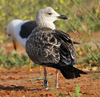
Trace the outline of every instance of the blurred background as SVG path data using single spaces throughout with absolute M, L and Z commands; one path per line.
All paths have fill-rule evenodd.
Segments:
M 86 68 L 87 67 L 87 65 L 89 70 L 91 66 L 97 66 L 99 69 L 100 63 L 100 0 L 0 0 L 0 66 L 3 67 L 7 68 L 15 66 L 20 66 L 27 65 L 28 67 L 28 57 L 22 47 L 18 44 L 18 47 L 17 52 L 13 50 L 12 42 L 11 41 L 7 35 L 6 32 L 6 28 L 9 22 L 14 19 L 29 20 L 36 20 L 36 15 L 38 10 L 45 7 L 49 6 L 53 8 L 60 14 L 66 15 L 66 16 L 70 19 L 66 21 L 62 20 L 59 20 L 55 22 L 56 28 L 62 30 L 71 35 L 74 41 L 82 43 L 79 45 L 75 45 L 75 46 L 77 53 L 77 63 L 80 64 L 85 64 Z M 84 67 L 82 66 L 80 67 L 84 69 Z

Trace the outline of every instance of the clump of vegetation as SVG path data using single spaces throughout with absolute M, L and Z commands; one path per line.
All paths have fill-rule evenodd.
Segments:
M 99 76 L 96 72 L 95 74 L 94 72 L 93 77 L 89 77 L 89 78 L 94 79 L 100 79 L 100 74 Z
M 29 58 L 27 54 L 21 54 L 23 53 L 18 54 L 14 51 L 11 51 L 7 53 L 5 53 L 5 51 L 2 47 L 0 50 L 0 66 L 4 67 L 5 68 L 17 67 L 27 65 L 28 67 L 29 62 Z M 36 64 L 31 64 L 34 65 Z
M 61 93 L 60 92 L 59 96 L 64 97 L 66 97 L 66 95 L 65 95 Z
M 93 74 L 93 79 L 99 79 L 100 77 L 100 75 L 96 74 Z
M 80 63 L 86 63 L 91 65 L 92 66 L 98 66 L 100 65 L 96 65 L 100 63 L 100 54 L 99 50 L 92 49 L 92 47 L 90 47 L 87 45 L 84 46 L 85 50 L 84 48 L 85 53 L 85 57 L 84 57 L 83 61 L 79 62 Z
M 87 54 L 83 61 L 87 63 L 92 65 L 93 66 L 98 64 L 99 62 L 100 64 L 100 56 L 99 51 L 95 50 L 93 51 L 89 54 L 90 53 Z
M 75 93 L 70 97 L 79 97 L 83 94 L 79 93 L 80 92 L 80 88 L 78 84 L 77 84 L 75 88 L 76 93 Z
M 77 84 L 75 88 L 76 93 L 75 93 L 71 96 L 65 96 L 64 94 L 60 93 L 59 96 L 64 97 L 81 97 L 82 94 L 78 92 L 80 92 L 80 88 L 78 84 Z

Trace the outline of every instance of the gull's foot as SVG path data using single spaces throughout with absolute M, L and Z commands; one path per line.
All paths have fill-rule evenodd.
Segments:
M 44 81 L 45 88 L 48 88 L 48 82 L 49 81 L 45 80 Z
M 59 87 L 60 86 L 56 86 L 57 90 Z
M 55 86 L 57 88 L 59 88 L 58 83 L 56 83 Z
M 45 90 L 49 90 L 49 87 L 46 87 Z
M 30 67 L 29 71 L 31 72 L 32 70 Z

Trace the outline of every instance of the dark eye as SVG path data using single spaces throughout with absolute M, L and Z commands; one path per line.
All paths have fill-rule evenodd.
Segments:
M 52 13 L 47 13 L 50 15 L 52 15 Z

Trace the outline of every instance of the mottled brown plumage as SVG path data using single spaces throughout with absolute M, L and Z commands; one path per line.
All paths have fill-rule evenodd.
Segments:
M 81 76 L 78 74 L 80 73 L 86 74 L 84 73 L 86 72 L 83 72 L 73 67 L 74 64 L 75 66 L 76 61 L 75 56 L 75 52 L 76 52 L 73 45 L 73 41 L 72 41 L 70 36 L 66 33 L 60 30 L 53 30 L 49 28 L 43 27 L 45 28 L 38 28 L 38 27 L 34 29 L 32 33 L 29 37 L 26 43 L 26 51 L 29 56 L 34 63 L 47 66 L 50 67 L 52 67 L 58 69 L 63 73 L 63 71 L 65 71 L 69 73 L 70 74 L 71 71 L 73 76 L 66 77 L 69 75 L 65 76 L 66 75 L 63 75 L 67 78 L 72 78 Z M 75 74 L 76 72 L 77 74 Z
M 26 51 L 32 61 L 37 64 L 44 66 L 52 67 L 60 70 L 64 77 L 68 79 L 80 77 L 80 73 L 85 74 L 87 74 L 86 73 L 80 70 L 79 70 L 72 65 L 74 65 L 76 64 L 76 60 L 75 55 L 76 52 L 74 47 L 73 45 L 73 41 L 71 39 L 70 35 L 60 30 L 58 30 L 55 28 L 54 21 L 58 20 L 59 19 L 69 19 L 66 16 L 62 15 L 60 15 L 54 11 L 51 7 L 45 7 L 47 8 L 40 9 L 37 14 L 36 19 L 37 26 L 32 32 L 28 38 L 26 42 Z M 46 76 L 47 75 L 45 67 L 44 68 L 44 73 L 45 77 L 44 82 L 46 88 L 48 85 L 47 79 Z M 58 87 L 58 73 L 56 70 L 56 87 Z
M 47 63 L 46 67 L 47 66 L 49 66 L 49 64 L 57 64 L 57 66 L 61 58 L 59 57 L 63 57 L 67 58 L 66 61 L 67 59 L 66 63 L 69 64 L 70 62 L 70 65 L 72 61 L 72 64 L 75 60 L 75 50 L 73 46 L 73 41 L 72 43 L 71 39 L 69 35 L 59 30 L 53 30 L 49 28 L 40 28 L 40 29 L 37 27 L 30 36 L 27 42 L 26 43 L 26 51 L 30 57 L 33 61 L 34 63 L 42 65 L 42 64 L 46 64 Z M 65 51 L 66 55 L 68 53 L 68 54 L 69 55 L 65 56 L 61 53 L 64 53 L 64 50 L 61 51 L 61 46 L 65 45 L 64 46 L 65 46 L 67 51 L 69 51 L 66 53 Z M 63 62 L 66 60 L 62 59 Z M 65 49 L 64 47 L 62 48 Z M 71 57 L 70 55 L 71 53 Z M 50 66 L 51 68 L 51 65 Z

